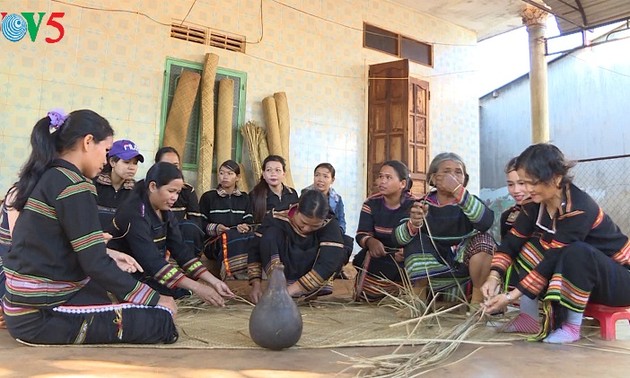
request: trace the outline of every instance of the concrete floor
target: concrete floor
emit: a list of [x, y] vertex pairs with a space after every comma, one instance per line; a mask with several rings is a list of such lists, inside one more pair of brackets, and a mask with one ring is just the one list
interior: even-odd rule
[[[12, 339], [6, 330], [0, 329], [0, 377], [38, 377], [42, 378], [65, 377], [216, 377], [239, 378], [283, 378], [350, 377], [355, 375], [356, 371], [350, 370], [340, 374], [348, 365], [348, 359], [327, 349], [293, 349], [277, 352], [265, 350], [203, 350], [93, 347], [29, 347], [18, 343]], [[597, 338], [592, 342], [599, 348], [606, 348], [608, 352], [587, 347], [584, 341], [577, 345], [550, 345], [542, 343], [516, 342], [509, 346], [492, 346], [484, 347], [468, 357], [479, 346], [463, 344], [443, 366], [424, 375], [429, 377], [529, 377], [567, 376], [574, 377], [627, 377], [630, 370], [630, 323], [620, 320], [617, 324], [618, 341], [606, 342]], [[337, 352], [350, 356], [375, 356], [393, 353], [394, 347], [337, 348]], [[414, 350], [409, 346], [406, 351]], [[458, 363], [448, 364], [461, 359]]]
[[[342, 363], [348, 361], [329, 350], [289, 350], [278, 352], [262, 350], [196, 350], [129, 348], [90, 348], [30, 347], [19, 344], [12, 339], [6, 330], [0, 330], [0, 377], [141, 377], [179, 377], [284, 378], [349, 377], [355, 375], [353, 371], [337, 374], [348, 366]], [[430, 372], [425, 377], [542, 377], [555, 376], [580, 377], [627, 377], [630, 370], [630, 337], [623, 341], [603, 342], [598, 344], [615, 349], [618, 353], [608, 352], [572, 346], [549, 345], [541, 343], [518, 342], [506, 347], [485, 347], [462, 361]], [[338, 352], [352, 356], [373, 356], [390, 353], [395, 348], [339, 348]], [[462, 346], [446, 363], [460, 359], [475, 350], [477, 346]]]

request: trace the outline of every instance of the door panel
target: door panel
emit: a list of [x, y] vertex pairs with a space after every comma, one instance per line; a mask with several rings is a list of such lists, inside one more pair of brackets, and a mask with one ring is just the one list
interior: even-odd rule
[[409, 62], [404, 60], [369, 66], [368, 113], [368, 176], [367, 181], [368, 191], [373, 194], [376, 190], [375, 181], [381, 165], [384, 161], [393, 159], [400, 160], [408, 165], [414, 185], [411, 191], [419, 195], [426, 191], [426, 175], [428, 155], [428, 118], [429, 88], [428, 83], [409, 76]]

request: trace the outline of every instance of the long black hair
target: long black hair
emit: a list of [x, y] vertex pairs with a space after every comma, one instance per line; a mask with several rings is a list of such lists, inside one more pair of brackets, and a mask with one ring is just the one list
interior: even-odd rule
[[134, 188], [134, 192], [142, 196], [148, 195], [148, 189], [151, 182], [155, 182], [157, 188], [168, 184], [172, 181], [178, 179], [183, 179], [183, 173], [173, 164], [165, 162], [157, 162], [149, 169], [144, 180], [141, 180], [137, 182]]
[[[260, 180], [252, 190], [250, 194], [250, 200], [252, 204], [254, 222], [259, 224], [262, 220], [267, 210], [267, 195], [269, 190], [269, 186], [261, 174]], [[265, 171], [267, 163], [274, 161], [281, 163], [284, 172], [286, 169], [286, 163], [285, 159], [278, 155], [269, 155], [264, 160], [262, 166], [263, 173]]]
[[16, 185], [17, 193], [13, 206], [17, 211], [22, 211], [35, 186], [43, 174], [49, 167], [55, 158], [60, 154], [75, 147], [77, 141], [88, 135], [92, 135], [96, 144], [114, 135], [114, 131], [107, 120], [92, 110], [85, 109], [71, 112], [63, 122], [55, 128], [51, 127], [53, 120], [48, 115], [37, 122], [33, 128], [30, 139], [31, 147], [31, 154], [20, 172], [18, 181]]

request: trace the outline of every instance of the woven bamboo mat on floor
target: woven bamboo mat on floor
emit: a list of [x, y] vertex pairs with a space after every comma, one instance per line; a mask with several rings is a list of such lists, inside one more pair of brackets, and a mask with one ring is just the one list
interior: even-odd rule
[[[390, 346], [422, 344], [421, 339], [433, 339], [463, 321], [465, 316], [440, 316], [439, 319], [425, 320], [412, 336], [408, 335], [415, 324], [390, 327], [390, 325], [403, 321], [392, 308], [359, 303], [323, 302], [316, 301], [298, 306], [304, 320], [302, 337], [294, 348], [308, 349], [370, 346]], [[254, 349], [259, 348], [249, 337], [248, 322], [253, 307], [247, 304], [230, 301], [225, 308], [218, 308], [207, 305], [197, 306], [189, 306], [181, 305], [176, 321], [180, 336], [175, 344], [150, 344], [67, 345], [61, 347], [117, 347], [175, 349]], [[496, 333], [496, 328], [491, 326], [482, 326], [475, 330], [470, 339], [474, 341], [510, 341], [523, 340], [522, 336]], [[50, 346], [23, 343], [30, 346]]]

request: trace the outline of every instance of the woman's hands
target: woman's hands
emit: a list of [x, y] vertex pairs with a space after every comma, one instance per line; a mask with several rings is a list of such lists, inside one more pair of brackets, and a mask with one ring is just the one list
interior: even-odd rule
[[111, 259], [115, 262], [119, 269], [127, 273], [144, 272], [143, 268], [140, 265], [133, 257], [124, 253], [111, 249], [107, 248], [106, 252]]
[[250, 231], [250, 225], [245, 223], [241, 223], [243, 224], [238, 224], [236, 227], [239, 233], [246, 233]]
[[373, 237], [369, 237], [367, 241], [366, 242], [366, 247], [368, 248], [368, 252], [372, 258], [377, 258], [385, 256], [386, 254], [383, 243], [380, 241]]
[[424, 219], [428, 213], [428, 204], [423, 204], [420, 202], [414, 202], [410, 210], [410, 217], [409, 221], [414, 227], [418, 228], [422, 227]]
[[459, 182], [453, 174], [449, 173], [437, 173], [432, 176], [432, 181], [435, 186], [438, 190], [442, 192], [449, 193], [454, 196], [458, 196], [459, 192], [463, 187], [463, 183]]
[[500, 311], [504, 309], [522, 295], [521, 291], [517, 289], [512, 290], [511, 292], [500, 294], [502, 280], [496, 271], [492, 271], [488, 277], [488, 278], [481, 288], [482, 293], [484, 296], [485, 300], [482, 306], [486, 312], [492, 314]]
[[252, 302], [252, 303], [257, 304], [260, 299], [262, 295], [261, 279], [255, 279], [251, 281], [251, 289], [249, 293], [249, 297]]
[[177, 306], [175, 301], [172, 297], [163, 295], [160, 295], [159, 302], [158, 300], [157, 306], [161, 306], [166, 308], [170, 310], [172, 313], [174, 319], [177, 313]]
[[218, 224], [216, 228], [216, 231], [219, 236], [221, 234], [228, 231], [229, 229], [230, 228], [222, 224]]

